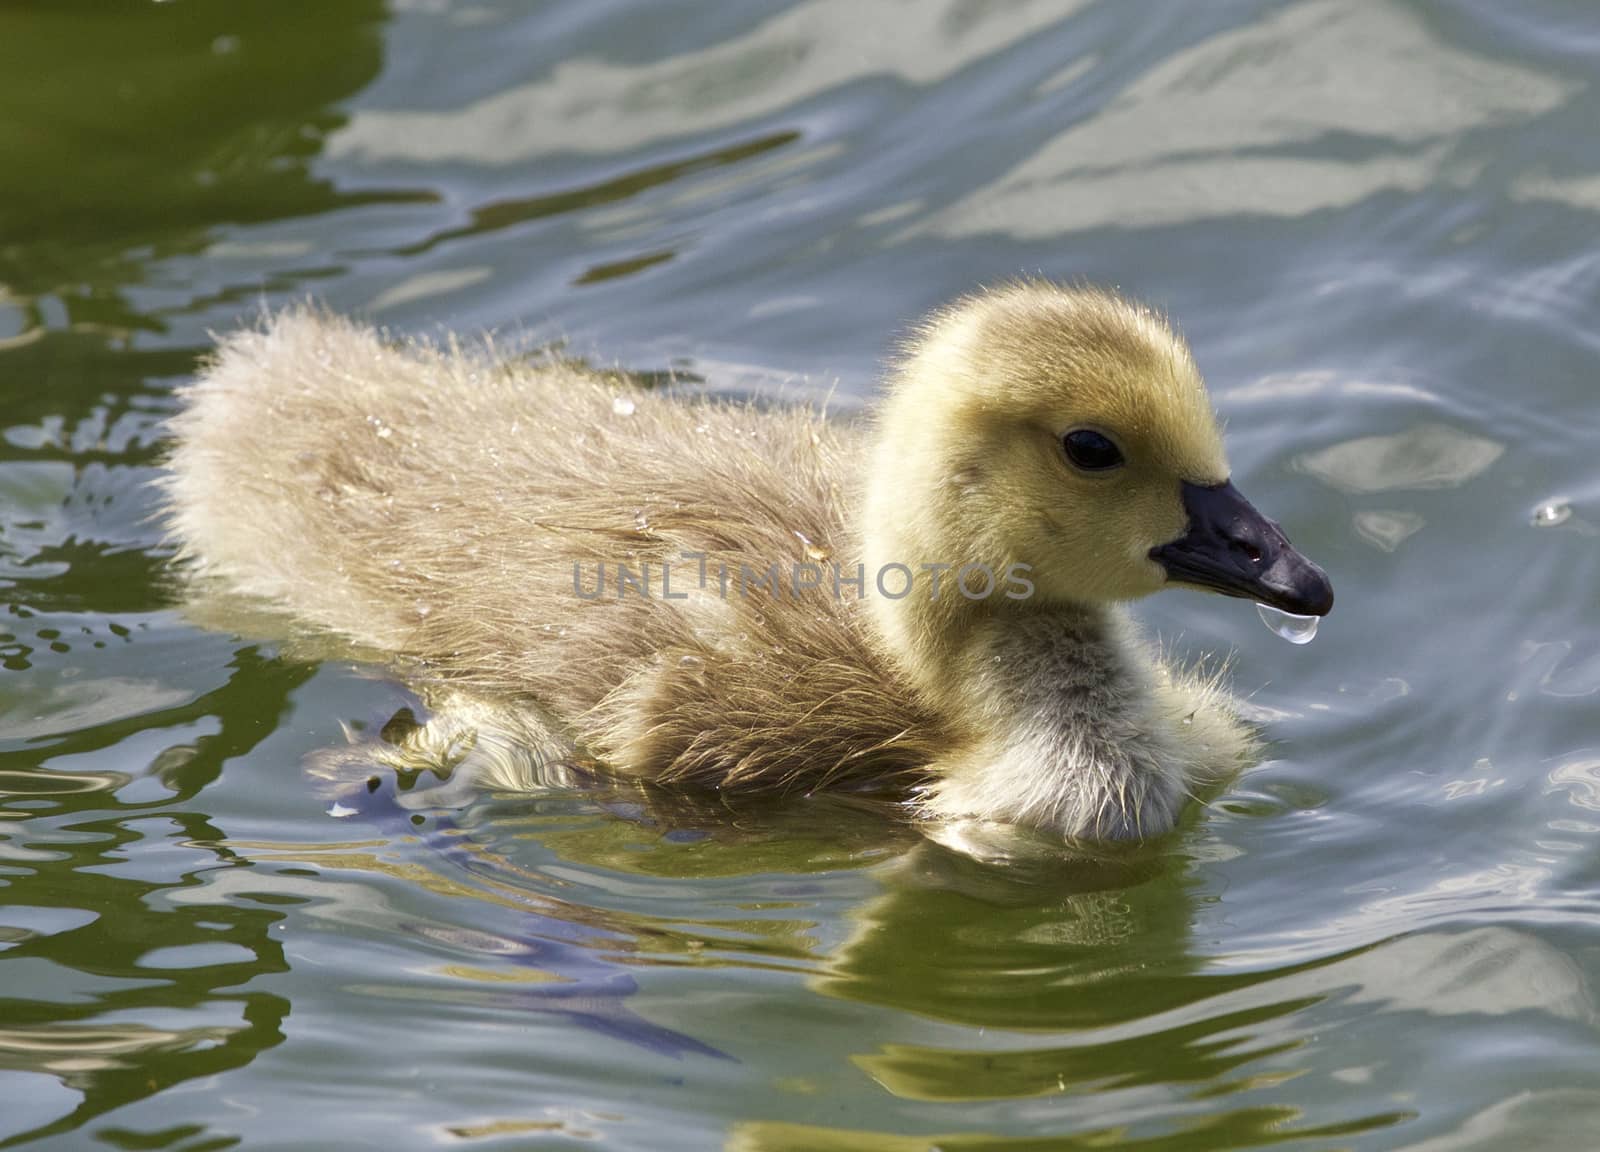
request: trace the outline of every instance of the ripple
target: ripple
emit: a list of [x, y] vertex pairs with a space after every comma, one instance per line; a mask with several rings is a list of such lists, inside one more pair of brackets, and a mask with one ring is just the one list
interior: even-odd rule
[[255, 953], [242, 945], [220, 942], [165, 947], [153, 949], [139, 958], [138, 966], [142, 968], [177, 970], [249, 963], [256, 961]]
[[1394, 552], [1410, 537], [1423, 528], [1427, 522], [1421, 514], [1404, 510], [1386, 509], [1374, 509], [1353, 513], [1353, 523], [1359, 535], [1383, 552]]
[[161, 712], [193, 700], [191, 691], [143, 678], [110, 676], [101, 678], [62, 680], [50, 685], [41, 693], [0, 712], [0, 730], [8, 740], [30, 741], [102, 725], [128, 717]]
[[[433, 0], [319, 4], [313, 34], [248, 6], [137, 5], [56, 36], [48, 13], [15, 29], [40, 64], [15, 80], [26, 163], [0, 166], [5, 201], [22, 209], [0, 287], [0, 350], [11, 386], [0, 441], [0, 577], [16, 604], [0, 621], [0, 857], [0, 1143], [17, 1123], [61, 1125], [40, 1143], [136, 1146], [596, 1143], [757, 1149], [1412, 1147], [1583, 1147], [1595, 1121], [1598, 762], [1593, 361], [1596, 61], [1583, 54], [1580, 16], [1475, 0], [1436, 11], [1389, 0], [1186, 6], [1178, 19], [1108, 0], [942, 0], [908, 3], [450, 5]], [[1341, 585], [1339, 623], [1293, 662], [1236, 607], [1178, 596], [1143, 609], [1195, 649], [1230, 650], [1243, 713], [1269, 724], [1270, 756], [1164, 840], [1097, 857], [990, 864], [941, 848], [872, 804], [683, 802], [582, 784], [490, 803], [344, 741], [402, 736], [410, 695], [324, 645], [258, 646], [241, 613], [207, 634], [150, 611], [170, 595], [147, 488], [173, 398], [215, 332], [248, 325], [261, 306], [313, 294], [340, 310], [380, 307], [392, 321], [565, 335], [588, 362], [742, 398], [846, 401], [868, 394], [878, 357], [922, 308], [978, 283], [1033, 269], [1112, 282], [1174, 311], [1215, 381], [1241, 475]], [[39, 132], [54, 108], [79, 130]]]
[[1339, 490], [1359, 495], [1400, 490], [1426, 490], [1458, 487], [1482, 474], [1504, 454], [1504, 444], [1443, 425], [1426, 423], [1404, 433], [1356, 438], [1298, 458], [1297, 467]]
[[437, 270], [415, 274], [384, 290], [367, 305], [374, 312], [399, 305], [451, 294], [489, 279], [493, 269], [481, 266], [445, 270]]
[[114, 791], [126, 785], [132, 778], [129, 774], [117, 772], [69, 772], [49, 770], [24, 770], [0, 770], [0, 798], [23, 798], [78, 795], [86, 793]]
[[1564, 794], [1569, 803], [1586, 810], [1600, 812], [1600, 754], [1579, 754], [1563, 761], [1548, 772], [1549, 792]]
[[81, 1094], [47, 1074], [36, 1074], [0, 1068], [0, 1099], [6, 1102], [4, 1113], [0, 1115], [0, 1140], [44, 1127], [69, 1115], [77, 1108], [82, 1098]]
[[0, 951], [29, 940], [43, 938], [74, 930], [94, 922], [98, 917], [98, 913], [84, 909], [29, 906], [20, 904], [0, 905]]
[[500, 166], [562, 152], [613, 153], [684, 135], [727, 129], [868, 76], [891, 76], [916, 85], [932, 84], [1069, 16], [1087, 0], [1019, 0], [995, 9], [942, 0], [919, 19], [907, 20], [896, 10], [844, 0], [810, 0], [770, 18], [745, 35], [647, 64], [622, 65], [591, 57], [567, 59], [541, 81], [503, 90], [448, 112], [361, 108], [328, 140], [328, 156], [367, 162], [404, 160], [437, 164], [451, 161]]
[[[914, 229], [954, 237], [994, 231], [1025, 240], [1052, 237], [1068, 229], [1147, 227], [1238, 214], [1286, 218], [1341, 208], [1390, 190], [1410, 194], [1450, 178], [1462, 134], [1475, 127], [1524, 122], [1553, 109], [1578, 90], [1570, 80], [1452, 47], [1420, 16], [1394, 2], [1348, 6], [1333, 0], [1314, 0], [1203, 40], [1137, 77], [1103, 111], [1056, 137], [994, 183]], [[1356, 154], [1330, 158], [1315, 147], [1333, 136], [1363, 145]]]

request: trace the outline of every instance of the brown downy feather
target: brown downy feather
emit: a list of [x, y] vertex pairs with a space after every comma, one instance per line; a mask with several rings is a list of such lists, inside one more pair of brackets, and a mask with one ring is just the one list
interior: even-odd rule
[[[860, 434], [813, 411], [661, 396], [618, 376], [560, 362], [518, 363], [417, 342], [388, 344], [375, 332], [314, 310], [294, 310], [225, 340], [197, 381], [184, 390], [166, 484], [174, 534], [201, 574], [408, 663], [415, 679], [510, 702], [536, 703], [567, 722], [574, 742], [616, 770], [694, 786], [778, 790], [915, 781], [955, 736], [904, 689], [866, 632], [863, 606], [847, 581], [832, 595], [831, 563], [853, 576], [860, 550], [850, 527], [855, 490], [839, 488], [839, 478], [859, 475]], [[825, 570], [823, 590], [780, 602], [753, 582], [739, 595], [741, 563], [758, 575], [771, 565], [814, 564]], [[616, 593], [619, 563], [636, 575], [648, 564], [650, 596]], [[592, 601], [575, 593], [573, 569], [589, 594], [604, 564], [605, 595]], [[690, 602], [662, 598], [662, 564], [672, 563], [673, 594], [692, 593]], [[682, 553], [706, 554], [707, 588], [699, 590], [699, 562]], [[717, 573], [730, 570], [725, 600]]]

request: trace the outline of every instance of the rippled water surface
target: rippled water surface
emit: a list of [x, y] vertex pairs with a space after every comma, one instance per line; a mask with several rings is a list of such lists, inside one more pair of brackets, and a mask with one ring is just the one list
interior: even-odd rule
[[[565, 0], [90, 3], [0, 4], [0, 1148], [890, 1149], [1590, 1148], [1600, 1127], [1600, 607], [1599, 247], [1600, 14], [1588, 3], [1073, 0]], [[1117, 284], [1172, 311], [1191, 341], [1227, 418], [1237, 476], [1335, 576], [1340, 606], [1307, 648], [1282, 643], [1241, 603], [1175, 592], [1143, 605], [1142, 617], [1183, 651], [1236, 650], [1235, 682], [1272, 729], [1273, 755], [1165, 841], [1096, 861], [982, 865], [842, 800], [805, 800], [666, 825], [601, 792], [448, 807], [391, 773], [357, 805], [336, 808], [306, 762], [417, 702], [372, 668], [294, 661], [269, 646], [196, 628], [174, 609], [150, 495], [163, 420], [214, 332], [249, 322], [260, 306], [313, 296], [404, 332], [495, 329], [645, 371], [695, 372], [720, 389], [832, 388], [865, 399], [898, 329], [970, 285], [1024, 271]]]

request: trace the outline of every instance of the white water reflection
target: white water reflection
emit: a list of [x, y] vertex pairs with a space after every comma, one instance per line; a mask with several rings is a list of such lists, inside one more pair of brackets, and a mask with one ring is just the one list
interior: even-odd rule
[[1020, 42], [1085, 6], [1088, 0], [1025, 0], [977, 6], [954, 0], [935, 5], [912, 0], [865, 4], [852, 0], [813, 0], [776, 16], [742, 36], [700, 50], [640, 65], [587, 58], [564, 60], [547, 76], [450, 111], [362, 109], [328, 141], [327, 155], [373, 161], [466, 162], [498, 166], [558, 152], [613, 153], [666, 139], [727, 128], [775, 112], [864, 77], [889, 76], [917, 86], [933, 84], [985, 57]]
[[1564, 760], [1553, 768], [1548, 775], [1549, 784], [1545, 793], [1565, 793], [1569, 802], [1586, 810], [1600, 812], [1600, 757], [1592, 748]]
[[1444, 425], [1422, 424], [1403, 433], [1356, 438], [1298, 458], [1296, 466], [1342, 492], [1365, 494], [1398, 490], [1428, 490], [1459, 487], [1488, 469], [1505, 451], [1503, 444]]
[[1511, 186], [1510, 194], [1513, 201], [1530, 202], [1553, 202], [1588, 211], [1600, 211], [1600, 175], [1589, 175], [1573, 177], [1558, 177], [1536, 170], [1518, 177]]
[[1525, 1011], [1541, 1012], [1553, 1017], [1593, 1024], [1599, 1018], [1582, 968], [1568, 955], [1530, 933], [1493, 925], [1458, 933], [1438, 932], [1399, 938], [1351, 961], [1337, 977], [1340, 983], [1354, 979], [1361, 985], [1356, 1001], [1380, 1001], [1391, 1007], [1436, 1016], [1450, 1016], [1468, 1013], [1496, 1016]]
[[190, 702], [195, 693], [189, 689], [151, 678], [128, 676], [105, 676], [88, 679], [67, 679], [54, 670], [35, 671], [30, 691], [14, 693], [0, 709], [0, 731], [9, 742], [29, 741], [94, 727], [135, 716], [148, 715]]
[[380, 293], [367, 307], [374, 312], [403, 304], [445, 295], [484, 282], [492, 276], [492, 269], [482, 265], [468, 267], [419, 273], [405, 279]]
[[1328, 370], [1308, 370], [1296, 372], [1272, 373], [1242, 385], [1211, 389], [1220, 401], [1230, 408], [1240, 404], [1289, 401], [1302, 401], [1328, 393], [1343, 397], [1368, 401], [1387, 400], [1418, 403], [1430, 406], [1441, 406], [1444, 402], [1441, 396], [1414, 383], [1348, 378]]
[[1425, 526], [1425, 519], [1421, 514], [1409, 511], [1388, 509], [1377, 509], [1357, 512], [1353, 515], [1353, 523], [1359, 536], [1383, 551], [1392, 553], [1407, 539]]
[[[1600, 1093], [1578, 1089], [1521, 1092], [1483, 1108], [1451, 1132], [1413, 1144], [1409, 1152], [1499, 1152], [1507, 1148], [1574, 1149], [1589, 1146], [1600, 1127]], [[1536, 1132], [1538, 1144], [1527, 1143]]]
[[[925, 228], [947, 236], [1002, 232], [1018, 238], [1053, 237], [1064, 230], [1155, 225], [1235, 214], [1289, 217], [1348, 205], [1385, 190], [1414, 192], [1441, 182], [1465, 185], [1475, 179], [1482, 162], [1462, 158], [1456, 137], [1469, 130], [1523, 122], [1558, 106], [1576, 87], [1567, 81], [1451, 47], [1409, 9], [1393, 3], [1348, 4], [1317, 0], [1290, 8], [1269, 19], [1210, 38], [1172, 57], [1133, 83], [1102, 113], [1064, 132], [998, 181], [936, 216]], [[1346, 158], [1329, 157], [1330, 137], [1352, 136]]]

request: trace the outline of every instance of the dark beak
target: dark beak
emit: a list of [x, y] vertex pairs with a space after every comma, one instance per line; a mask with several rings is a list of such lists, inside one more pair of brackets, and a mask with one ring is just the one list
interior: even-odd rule
[[1294, 615], [1324, 616], [1332, 610], [1333, 592], [1326, 574], [1292, 546], [1277, 524], [1261, 515], [1230, 481], [1212, 487], [1183, 482], [1182, 499], [1190, 520], [1186, 535], [1151, 550], [1149, 555], [1164, 567], [1172, 581], [1252, 600]]

